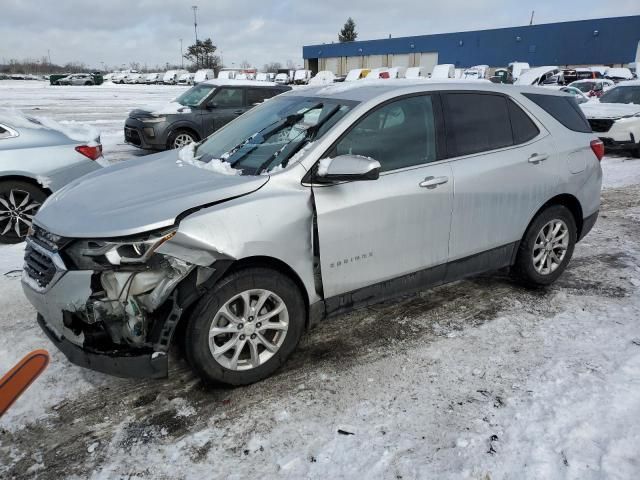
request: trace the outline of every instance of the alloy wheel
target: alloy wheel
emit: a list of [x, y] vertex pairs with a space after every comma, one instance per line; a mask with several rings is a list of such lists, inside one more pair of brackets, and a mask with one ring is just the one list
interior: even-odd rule
[[237, 371], [254, 369], [262, 365], [277, 353], [284, 341], [289, 327], [289, 319], [288, 310], [283, 300], [277, 295], [269, 290], [257, 289], [244, 291], [228, 300], [218, 311], [215, 315], [209, 331], [209, 349], [214, 359], [222, 366], [227, 369]]
[[181, 148], [185, 146], [195, 142], [194, 138], [190, 135], [186, 133], [179, 133], [175, 138], [173, 143], [173, 147], [176, 149]]
[[30, 193], [19, 189], [12, 189], [7, 192], [0, 194], [0, 235], [4, 235], [14, 233], [19, 238], [26, 237], [34, 216], [41, 205], [41, 203], [32, 199]]
[[537, 235], [533, 249], [533, 257], [532, 259], [535, 270], [542, 275], [548, 275], [555, 271], [562, 263], [569, 247], [569, 230], [564, 220], [552, 220], [545, 224]]

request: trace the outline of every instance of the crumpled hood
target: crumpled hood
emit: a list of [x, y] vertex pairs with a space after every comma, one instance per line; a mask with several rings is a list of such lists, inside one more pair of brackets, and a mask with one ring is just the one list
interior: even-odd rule
[[74, 181], [52, 195], [42, 207], [35, 218], [35, 223], [51, 232], [64, 237], [81, 238], [98, 238], [127, 236], [169, 226], [175, 223], [176, 217], [187, 210], [231, 198], [248, 194], [260, 188], [269, 180], [268, 176], [225, 175], [187, 164], [177, 164], [178, 152], [174, 150], [129, 161], [102, 169]]
[[580, 105], [585, 115], [589, 119], [607, 119], [618, 118], [639, 113], [640, 113], [640, 105], [634, 104], [610, 103], [602, 103], [594, 102], [592, 103], [585, 103]]

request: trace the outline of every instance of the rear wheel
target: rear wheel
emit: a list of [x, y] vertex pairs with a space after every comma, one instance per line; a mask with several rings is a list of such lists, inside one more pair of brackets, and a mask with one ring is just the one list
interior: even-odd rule
[[570, 210], [561, 205], [554, 205], [544, 210], [536, 217], [527, 230], [519, 248], [513, 272], [516, 279], [529, 286], [545, 286], [554, 282], [566, 268], [572, 256], [577, 238], [576, 222]]
[[223, 279], [202, 298], [188, 323], [185, 338], [185, 348], [188, 361], [206, 382], [233, 385], [243, 385], [256, 382], [269, 376], [286, 361], [297, 345], [304, 329], [305, 321], [305, 308], [303, 298], [296, 284], [286, 276], [276, 271], [263, 268], [251, 268], [236, 272]]
[[197, 142], [197, 138], [195, 134], [191, 131], [182, 129], [174, 132], [170, 135], [168, 141], [168, 145], [169, 149], [178, 149], [182, 148], [187, 145]]
[[47, 199], [47, 193], [43, 190], [27, 182], [13, 181], [4, 181], [0, 183], [0, 243], [9, 244], [19, 243], [24, 240], [32, 223], [33, 218], [42, 204]]

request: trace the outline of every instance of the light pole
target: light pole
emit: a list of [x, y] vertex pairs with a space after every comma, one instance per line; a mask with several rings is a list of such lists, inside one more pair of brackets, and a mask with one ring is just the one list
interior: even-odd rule
[[180, 43], [180, 52], [181, 64], [181, 68], [184, 69], [184, 64], [183, 59], [184, 61], [183, 52], [183, 39], [181, 38], [179, 39]]
[[196, 61], [196, 71], [199, 67], [198, 47], [197, 26], [197, 14], [198, 6], [194, 5], [190, 8], [192, 8], [194, 15], [194, 31], [195, 35]]

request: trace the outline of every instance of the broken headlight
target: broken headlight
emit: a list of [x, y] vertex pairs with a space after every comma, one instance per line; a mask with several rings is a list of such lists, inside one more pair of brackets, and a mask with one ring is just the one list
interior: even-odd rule
[[100, 266], [141, 265], [148, 262], [160, 246], [175, 236], [176, 229], [151, 233], [141, 236], [128, 239], [100, 240], [78, 240], [66, 251], [79, 269], [90, 269]]

